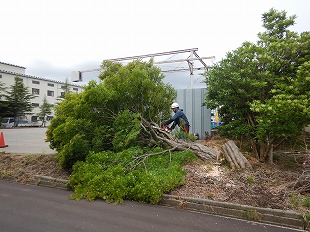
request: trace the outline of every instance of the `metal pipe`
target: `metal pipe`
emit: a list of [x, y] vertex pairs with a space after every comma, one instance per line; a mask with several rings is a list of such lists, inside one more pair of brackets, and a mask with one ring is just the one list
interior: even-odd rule
[[112, 59], [106, 59], [113, 62], [123, 61], [125, 60], [129, 60], [143, 58], [158, 56], [168, 55], [182, 53], [198, 51], [198, 48], [193, 48], [191, 49], [175, 50], [176, 51], [164, 52], [151, 54], [136, 56], [127, 57]]

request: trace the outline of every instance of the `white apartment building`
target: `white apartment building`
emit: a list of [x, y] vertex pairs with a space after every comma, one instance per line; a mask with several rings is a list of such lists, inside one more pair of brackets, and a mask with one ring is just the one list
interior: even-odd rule
[[[5, 88], [8, 89], [15, 83], [15, 78], [16, 76], [20, 77], [23, 81], [24, 85], [30, 90], [28, 91], [37, 97], [33, 99], [32, 98], [31, 102], [34, 107], [30, 115], [27, 115], [25, 120], [32, 123], [38, 121], [38, 114], [40, 111], [39, 107], [43, 104], [43, 100], [45, 95], [48, 103], [53, 104], [59, 103], [59, 97], [64, 95], [64, 89], [63, 89], [65, 82], [57, 81], [44, 78], [27, 75], [25, 73], [26, 68], [21, 66], [0, 62], [0, 80], [4, 85]], [[78, 93], [82, 92], [82, 87], [74, 84], [70, 84], [70, 92], [74, 92]], [[47, 117], [50, 119], [54, 116], [54, 112], [52, 110], [52, 114]]]

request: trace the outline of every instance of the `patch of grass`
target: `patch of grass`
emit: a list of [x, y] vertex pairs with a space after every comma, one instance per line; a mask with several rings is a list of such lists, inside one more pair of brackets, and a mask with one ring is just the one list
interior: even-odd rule
[[253, 185], [254, 183], [254, 178], [252, 176], [248, 176], [247, 179], [247, 181], [249, 185]]
[[294, 194], [292, 195], [291, 196], [291, 202], [293, 206], [293, 207], [297, 208], [299, 206], [300, 202], [299, 198]]
[[281, 182], [280, 178], [277, 177], [276, 179], [275, 177], [274, 184], [279, 185], [281, 184]]
[[304, 225], [306, 229], [309, 225], [310, 223], [310, 214], [304, 214], [303, 217]]
[[261, 215], [259, 213], [254, 210], [255, 211], [251, 210], [248, 210], [247, 212], [247, 216], [248, 220], [255, 221], [261, 221]]
[[302, 205], [305, 207], [310, 208], [310, 197], [305, 198], [302, 202]]

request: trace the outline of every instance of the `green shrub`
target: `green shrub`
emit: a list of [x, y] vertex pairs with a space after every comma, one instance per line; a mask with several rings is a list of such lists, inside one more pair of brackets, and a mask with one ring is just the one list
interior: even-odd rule
[[110, 202], [120, 203], [125, 199], [154, 204], [158, 203], [163, 193], [169, 192], [184, 183], [185, 171], [181, 168], [186, 162], [190, 162], [195, 159], [195, 155], [189, 151], [177, 152], [171, 154], [171, 162], [169, 153], [165, 153], [152, 156], [148, 156], [143, 154], [152, 154], [157, 153], [162, 149], [157, 149], [150, 151], [144, 151], [140, 148], [132, 148], [116, 153], [110, 151], [97, 153], [90, 153], [84, 162], [77, 162], [73, 167], [73, 172], [69, 181], [69, 185], [73, 188], [75, 192], [71, 197], [74, 199], [80, 199], [84, 198], [92, 202], [96, 198], [100, 198]]

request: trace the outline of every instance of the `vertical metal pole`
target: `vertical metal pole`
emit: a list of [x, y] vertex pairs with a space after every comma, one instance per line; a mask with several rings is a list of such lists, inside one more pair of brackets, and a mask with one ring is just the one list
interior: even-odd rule
[[193, 74], [194, 70], [193, 55], [194, 51], [192, 49], [191, 51], [189, 64], [190, 74], [190, 89], [194, 88], [193, 87]]

